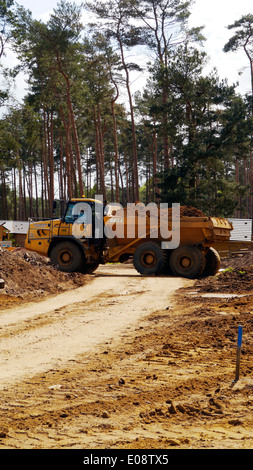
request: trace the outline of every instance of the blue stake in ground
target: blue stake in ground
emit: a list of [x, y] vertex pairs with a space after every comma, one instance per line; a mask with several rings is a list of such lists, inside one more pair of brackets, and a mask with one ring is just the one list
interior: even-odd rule
[[240, 364], [241, 351], [242, 341], [242, 337], [243, 329], [241, 325], [239, 325], [238, 330], [238, 334], [237, 349], [237, 353], [236, 370], [236, 374], [235, 381], [237, 381], [239, 380]]

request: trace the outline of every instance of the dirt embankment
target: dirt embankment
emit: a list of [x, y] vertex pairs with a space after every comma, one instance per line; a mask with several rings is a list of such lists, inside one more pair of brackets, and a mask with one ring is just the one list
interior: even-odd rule
[[64, 273], [57, 270], [52, 266], [49, 259], [41, 256], [33, 252], [29, 252], [22, 248], [18, 248], [10, 252], [4, 249], [0, 249], [0, 278], [4, 280], [5, 288], [0, 290], [0, 308], [4, 308], [22, 300], [30, 300], [39, 299], [47, 295], [58, 293], [84, 285], [89, 282], [90, 276], [79, 273]]
[[252, 267], [253, 265], [253, 253], [252, 249], [247, 251], [243, 252], [239, 255], [228, 258], [226, 258], [222, 259], [222, 269], [231, 271], [234, 269], [239, 269], [247, 267]]
[[199, 292], [213, 292], [242, 294], [247, 293], [252, 291], [253, 287], [253, 254], [249, 252], [249, 253], [239, 258], [234, 258], [222, 262], [222, 271], [216, 276], [203, 279], [196, 281], [195, 286]]

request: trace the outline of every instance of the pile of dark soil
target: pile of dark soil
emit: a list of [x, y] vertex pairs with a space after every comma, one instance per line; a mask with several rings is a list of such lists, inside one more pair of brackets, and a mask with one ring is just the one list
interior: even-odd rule
[[246, 252], [241, 252], [239, 255], [228, 258], [224, 258], [222, 261], [221, 265], [223, 269], [230, 268], [235, 268], [249, 267], [253, 266], [253, 251], [244, 251]]
[[210, 277], [196, 281], [194, 287], [198, 289], [199, 292], [209, 292], [232, 293], [247, 293], [251, 291], [253, 292], [253, 266], [245, 266], [240, 268], [235, 268], [231, 267], [221, 272], [217, 275], [213, 277]]
[[33, 252], [28, 252], [23, 249], [19, 248], [13, 251], [8, 251], [3, 248], [0, 252], [0, 276], [5, 282], [5, 288], [1, 290], [1, 294], [5, 294], [22, 298], [32, 298], [55, 293], [61, 292], [84, 285], [88, 281], [89, 276], [79, 273], [63, 273], [52, 266], [48, 258], [44, 258]]

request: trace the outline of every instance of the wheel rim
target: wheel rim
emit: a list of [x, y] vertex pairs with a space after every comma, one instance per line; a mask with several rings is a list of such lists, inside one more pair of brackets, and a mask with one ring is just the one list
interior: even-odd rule
[[63, 249], [65, 250], [60, 251], [58, 255], [58, 260], [59, 264], [66, 266], [67, 266], [71, 263], [72, 259], [72, 254], [69, 250]]
[[142, 261], [143, 266], [148, 267], [152, 267], [156, 264], [157, 260], [157, 259], [154, 253], [152, 252], [147, 252], [143, 254], [141, 258], [141, 263]]
[[182, 256], [184, 257], [180, 258], [179, 263], [180, 268], [187, 270], [188, 269], [192, 266], [192, 260], [191, 258], [187, 256]]

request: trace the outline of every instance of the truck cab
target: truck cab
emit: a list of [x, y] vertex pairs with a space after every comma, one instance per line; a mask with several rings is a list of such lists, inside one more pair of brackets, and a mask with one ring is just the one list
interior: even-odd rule
[[[66, 272], [80, 271], [89, 273], [94, 271], [101, 261], [104, 243], [103, 228], [103, 204], [100, 200], [85, 198], [72, 198], [66, 204], [64, 212], [59, 218], [55, 217], [45, 220], [34, 221], [30, 220], [25, 246], [28, 249], [50, 258], [53, 265]], [[56, 204], [53, 209], [56, 210]]]

